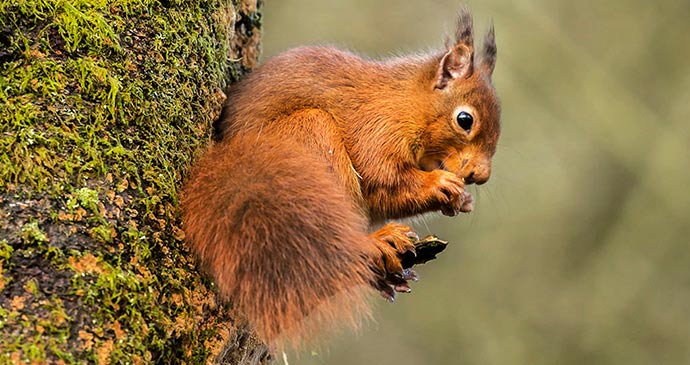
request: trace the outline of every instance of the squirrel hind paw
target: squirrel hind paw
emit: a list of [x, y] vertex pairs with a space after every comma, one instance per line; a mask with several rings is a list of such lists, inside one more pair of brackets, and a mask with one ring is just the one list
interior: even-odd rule
[[404, 268], [403, 262], [413, 260], [416, 255], [416, 251], [414, 243], [419, 240], [418, 235], [408, 226], [392, 222], [386, 225], [377, 231], [371, 234], [373, 248], [370, 257], [372, 269], [377, 278], [372, 282], [372, 286], [386, 299], [393, 302], [397, 293], [409, 293], [412, 291], [408, 281], [417, 281], [418, 277], [414, 271], [408, 268]]

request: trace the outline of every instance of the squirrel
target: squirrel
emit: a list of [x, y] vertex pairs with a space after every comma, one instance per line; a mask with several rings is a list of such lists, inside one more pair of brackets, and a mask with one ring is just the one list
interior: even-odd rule
[[318, 323], [355, 322], [368, 309], [368, 301], [359, 288], [372, 287], [392, 302], [397, 292], [410, 292], [409, 281], [418, 279], [412, 270], [403, 270], [400, 256], [415, 252], [411, 237], [418, 237], [409, 226], [389, 221], [436, 211], [448, 216], [473, 210], [473, 199], [464, 186], [488, 181], [500, 131], [500, 106], [491, 79], [496, 59], [496, 46], [492, 24], [475, 56], [472, 17], [466, 8], [459, 12], [454, 40], [446, 41], [446, 49], [437, 53], [394, 58], [381, 61], [368, 60], [348, 52], [325, 46], [313, 46], [291, 49], [268, 60], [231, 88], [219, 119], [214, 124], [216, 141], [193, 165], [182, 193], [183, 226], [190, 248], [216, 284], [220, 295], [247, 319], [261, 339], [267, 343], [304, 338], [310, 318]]

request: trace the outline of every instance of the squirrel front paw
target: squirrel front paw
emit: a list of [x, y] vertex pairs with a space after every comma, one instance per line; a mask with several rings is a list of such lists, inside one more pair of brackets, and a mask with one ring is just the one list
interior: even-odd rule
[[396, 292], [410, 293], [411, 289], [407, 281], [417, 281], [418, 277], [414, 270], [409, 268], [403, 269], [402, 262], [403, 258], [410, 256], [416, 256], [415, 249], [413, 242], [419, 239], [417, 235], [410, 227], [396, 223], [389, 223], [369, 236], [373, 239], [373, 249], [371, 253], [371, 267], [376, 275], [375, 281], [371, 283], [373, 287], [379, 291], [382, 296], [390, 301], [394, 301]]
[[430, 187], [432, 199], [436, 200], [440, 206], [441, 213], [447, 216], [454, 216], [461, 212], [469, 212], [473, 210], [473, 196], [464, 190], [464, 181], [451, 172], [443, 170], [434, 170], [430, 172], [432, 181], [427, 185]]

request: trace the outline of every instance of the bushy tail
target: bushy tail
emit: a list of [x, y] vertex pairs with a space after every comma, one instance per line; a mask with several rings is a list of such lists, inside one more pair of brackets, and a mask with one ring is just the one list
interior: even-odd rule
[[325, 321], [329, 324], [343, 320], [356, 323], [361, 314], [366, 312], [366, 304], [358, 287], [371, 281], [373, 275], [366, 262], [366, 222], [354, 209], [324, 161], [303, 151], [300, 146], [285, 139], [263, 137], [257, 144], [235, 140], [214, 146], [194, 167], [182, 196], [184, 230], [191, 248], [198, 256], [202, 265], [215, 280], [221, 295], [246, 317], [262, 339], [269, 343], [303, 338], [308, 323]]

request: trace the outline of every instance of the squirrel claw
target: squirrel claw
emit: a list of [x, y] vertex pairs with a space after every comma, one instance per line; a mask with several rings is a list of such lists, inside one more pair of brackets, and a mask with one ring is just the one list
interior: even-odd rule
[[399, 284], [394, 286], [394, 290], [397, 292], [404, 293], [410, 293], [412, 290], [408, 284], [406, 283], [402, 284]]
[[464, 192], [464, 200], [462, 204], [459, 209], [460, 212], [462, 212], [466, 213], [471, 212], [474, 208], [474, 199], [472, 195], [468, 193]]
[[418, 241], [420, 239], [419, 235], [416, 232], [412, 231], [408, 231], [407, 233], [406, 231], [406, 236], [414, 240], [414, 241]]
[[455, 216], [459, 213], [467, 213], [472, 211], [474, 207], [473, 203], [474, 199], [470, 193], [463, 191], [463, 193], [453, 199], [450, 204], [442, 206], [441, 209], [442, 214], [449, 216]]
[[396, 300], [395, 299], [396, 294], [394, 290], [388, 283], [383, 280], [378, 280], [374, 285], [376, 289], [378, 289], [380, 295], [385, 299], [392, 303]]
[[413, 269], [409, 268], [405, 269], [404, 268], [402, 278], [407, 281], [413, 281], [417, 282], [419, 280], [419, 276], [418, 275]]
[[386, 283], [394, 288], [394, 291], [407, 293], [411, 292], [411, 289], [405, 276], [404, 271], [399, 273], [389, 274], [386, 278]]

